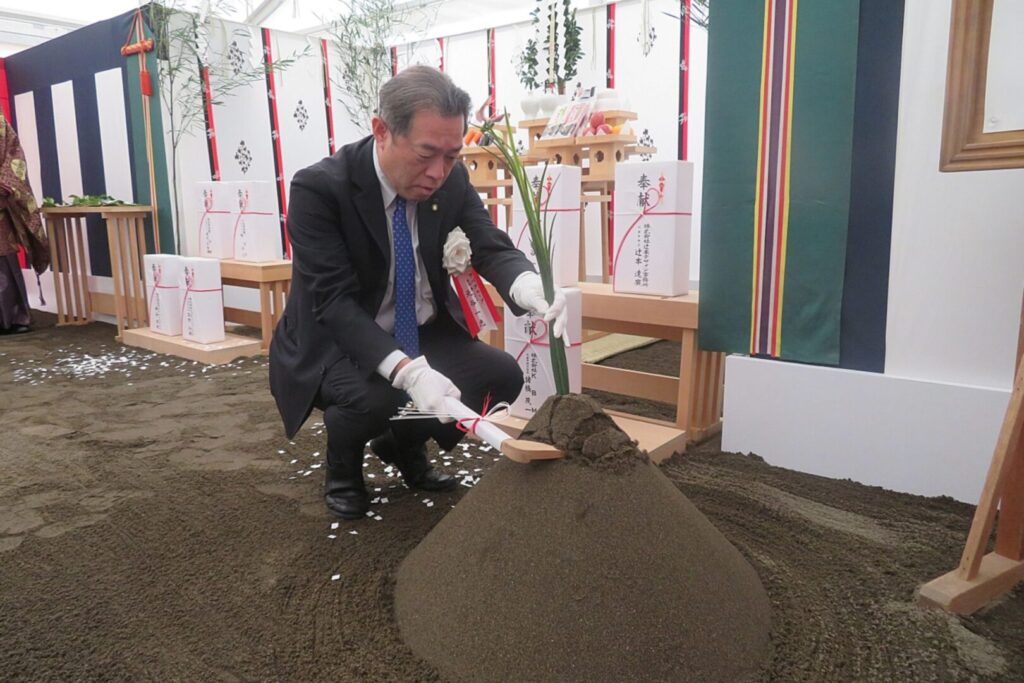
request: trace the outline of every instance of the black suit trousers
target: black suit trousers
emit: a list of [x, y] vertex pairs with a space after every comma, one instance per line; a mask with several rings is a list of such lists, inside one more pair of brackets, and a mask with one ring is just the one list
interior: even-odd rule
[[[392, 387], [388, 381], [375, 372], [366, 379], [349, 358], [343, 357], [325, 371], [316, 400], [316, 406], [324, 411], [324, 421], [328, 434], [328, 466], [337, 467], [351, 458], [361, 458], [366, 443], [390, 429], [403, 447], [418, 447], [432, 437], [444, 451], [453, 448], [464, 436], [454, 423], [443, 424], [436, 420], [390, 420], [410, 399], [405, 393]], [[441, 313], [435, 320], [419, 327], [420, 349], [430, 366], [447, 377], [460, 389], [462, 403], [480, 413], [486, 396], [490, 395], [490, 404], [515, 400], [523, 385], [522, 371], [512, 356], [472, 337], [445, 313]]]

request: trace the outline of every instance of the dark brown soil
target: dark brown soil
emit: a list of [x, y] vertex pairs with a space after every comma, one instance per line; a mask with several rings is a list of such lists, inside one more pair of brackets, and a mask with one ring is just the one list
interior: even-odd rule
[[[452, 681], [580, 681], [690, 681], [736, 683], [755, 680], [769, 653], [770, 607], [763, 588], [751, 566], [717, 530], [644, 456], [590, 398], [580, 396], [550, 398], [528, 425], [527, 432], [545, 436], [568, 452], [566, 460], [520, 464], [507, 461], [497, 463], [482, 481], [406, 558], [397, 574], [396, 615], [405, 643]], [[616, 464], [605, 457], [610, 451], [620, 456]]]
[[[474, 446], [437, 456], [438, 464], [467, 483], [444, 495], [411, 493], [373, 457], [366, 458], [379, 517], [333, 527], [321, 501], [324, 436], [316, 416], [292, 443], [284, 439], [267, 387], [266, 360], [261, 358], [212, 369], [121, 347], [109, 325], [52, 328], [52, 316], [39, 315], [40, 331], [0, 338], [0, 638], [0, 679], [7, 681], [125, 680], [433, 681], [441, 676], [402, 642], [393, 614], [393, 578], [402, 561], [495, 462], [495, 453]], [[1024, 591], [1019, 590], [969, 619], [920, 610], [913, 606], [914, 587], [956, 566], [974, 508], [946, 499], [928, 499], [776, 469], [753, 457], [718, 453], [713, 442], [659, 468], [754, 566], [772, 603], [772, 656], [761, 675], [763, 681], [1024, 681]], [[670, 367], [679, 359], [668, 350], [652, 360]]]
[[622, 473], [632, 470], [636, 464], [650, 462], [646, 454], [637, 448], [636, 443], [607, 415], [593, 398], [579, 395], [549, 397], [520, 434], [520, 438], [556, 445], [565, 455], [565, 459], [580, 465], [593, 467], [606, 471]]

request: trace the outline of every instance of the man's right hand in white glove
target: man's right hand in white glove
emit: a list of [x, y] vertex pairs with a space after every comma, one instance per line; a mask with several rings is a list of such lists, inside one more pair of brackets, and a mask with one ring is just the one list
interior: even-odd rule
[[[403, 361], [399, 365], [392, 382], [392, 386], [409, 394], [415, 406], [421, 410], [431, 412], [441, 412], [445, 410], [444, 399], [449, 396], [457, 399], [461, 397], [461, 392], [446, 376], [431, 368], [423, 355], [408, 362]], [[440, 422], [449, 422], [454, 421], [449, 417], [441, 417]]]

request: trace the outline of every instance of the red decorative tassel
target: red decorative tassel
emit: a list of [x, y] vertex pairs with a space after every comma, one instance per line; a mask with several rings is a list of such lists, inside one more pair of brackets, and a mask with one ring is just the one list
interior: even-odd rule
[[148, 97], [153, 95], [153, 89], [149, 71], [144, 69], [140, 71], [140, 85], [142, 94]]

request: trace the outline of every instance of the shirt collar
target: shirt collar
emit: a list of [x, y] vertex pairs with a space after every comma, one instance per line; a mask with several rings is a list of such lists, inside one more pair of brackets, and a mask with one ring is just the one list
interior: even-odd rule
[[373, 141], [373, 158], [374, 166], [380, 185], [385, 209], [390, 208], [397, 196], [397, 192], [390, 183], [382, 169], [380, 164], [376, 140]]

